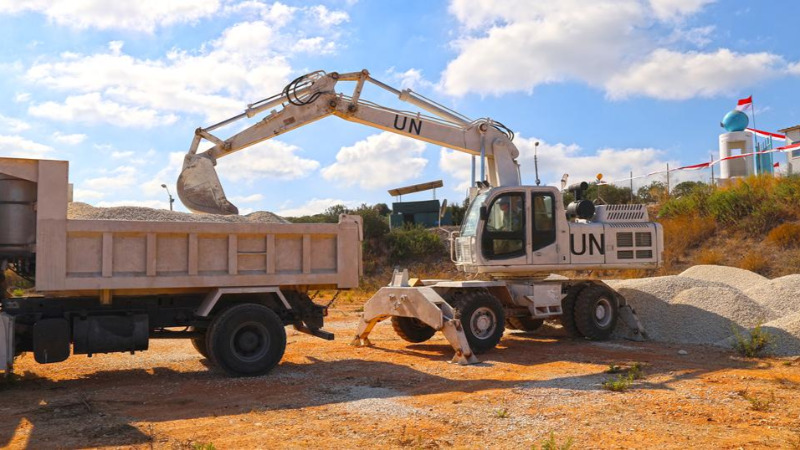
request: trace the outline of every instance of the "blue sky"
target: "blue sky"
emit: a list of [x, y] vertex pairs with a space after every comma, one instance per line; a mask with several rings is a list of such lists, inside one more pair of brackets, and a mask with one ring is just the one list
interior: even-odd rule
[[[592, 178], [600, 171], [609, 179], [645, 174], [665, 167], [705, 162], [716, 151], [720, 120], [741, 98], [753, 95], [757, 128], [772, 131], [800, 124], [800, 41], [791, 25], [800, 14], [797, 1], [691, 0], [583, 0], [321, 1], [189, 0], [118, 2], [95, 0], [0, 0], [0, 68], [0, 156], [68, 159], [76, 200], [102, 206], [125, 204], [167, 208], [163, 182], [173, 187], [195, 129], [239, 113], [247, 104], [279, 92], [292, 78], [314, 70], [346, 72], [367, 68], [375, 78], [400, 88], [411, 88], [472, 118], [491, 117], [516, 131], [524, 182], [533, 183], [533, 143], [539, 140], [540, 179], [554, 185], [567, 172], [572, 182]], [[268, 210], [289, 215], [320, 212], [330, 205], [391, 202], [387, 189], [443, 178], [445, 183], [437, 197], [461, 201], [469, 177], [470, 157], [331, 117], [219, 160], [218, 170], [227, 194], [243, 211]], [[400, 102], [371, 87], [363, 97], [388, 106], [401, 106]], [[672, 174], [674, 179], [709, 179], [709, 171]], [[235, 126], [217, 134], [224, 138], [242, 128]], [[404, 199], [429, 199], [431, 193], [419, 193]]]

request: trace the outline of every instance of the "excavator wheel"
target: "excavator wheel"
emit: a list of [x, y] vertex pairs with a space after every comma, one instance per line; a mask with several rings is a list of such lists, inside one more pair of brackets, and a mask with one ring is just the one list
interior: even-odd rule
[[567, 295], [562, 300], [562, 315], [559, 317], [563, 328], [570, 337], [581, 337], [585, 336], [579, 331], [575, 321], [575, 305], [576, 299], [579, 294], [586, 286], [582, 284], [571, 286], [568, 290]]
[[408, 342], [415, 343], [419, 343], [427, 341], [435, 334], [436, 330], [415, 318], [393, 316], [391, 319], [392, 326], [394, 330], [400, 338]]
[[575, 303], [575, 323], [578, 329], [585, 338], [592, 340], [604, 340], [610, 337], [616, 325], [619, 316], [619, 312], [617, 300], [608, 290], [601, 286], [593, 285], [585, 288], [578, 293]]
[[498, 344], [505, 330], [505, 314], [502, 305], [498, 299], [485, 290], [461, 291], [453, 300], [451, 304], [456, 310], [456, 317], [460, 318], [463, 330], [471, 348], [474, 353], [482, 353], [492, 349]]
[[539, 319], [535, 319], [531, 317], [510, 317], [506, 319], [506, 327], [510, 329], [519, 330], [527, 332], [533, 332], [539, 329], [543, 324], [545, 320]]

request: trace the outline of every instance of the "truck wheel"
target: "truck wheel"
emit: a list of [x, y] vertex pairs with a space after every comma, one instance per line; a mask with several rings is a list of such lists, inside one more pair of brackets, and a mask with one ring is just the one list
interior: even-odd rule
[[[191, 338], [191, 342], [196, 351], [202, 356], [209, 359], [206, 343], [206, 333], [204, 332], [202, 336], [193, 338]], [[198, 330], [193, 328], [191, 331], [196, 331]]]
[[284, 353], [286, 345], [286, 334], [284, 325], [276, 313], [267, 307], [259, 304], [247, 303], [234, 306], [224, 311], [213, 320], [206, 334], [206, 344], [209, 360], [232, 376], [259, 376], [267, 373], [278, 364]]
[[521, 330], [527, 332], [533, 332], [539, 329], [543, 324], [545, 320], [539, 319], [534, 319], [531, 317], [511, 317], [506, 319], [506, 327], [516, 330]]
[[418, 319], [406, 317], [393, 316], [391, 319], [392, 326], [397, 335], [402, 339], [408, 342], [415, 343], [419, 343], [427, 341], [435, 334], [436, 330]]
[[562, 300], [562, 315], [559, 317], [563, 328], [569, 337], [583, 337], [583, 334], [579, 330], [576, 324], [575, 317], [575, 304], [578, 294], [584, 289], [584, 285], [577, 285], [569, 288], [566, 296]]
[[486, 291], [473, 291], [464, 293], [454, 301], [454, 306], [461, 321], [463, 330], [473, 352], [482, 353], [496, 347], [504, 332], [505, 315], [502, 305], [499, 300]]
[[606, 289], [601, 286], [596, 285], [587, 287], [580, 291], [575, 302], [575, 323], [579, 331], [587, 338], [593, 340], [604, 340], [609, 338], [615, 328], [618, 317], [618, 306], [616, 298]]

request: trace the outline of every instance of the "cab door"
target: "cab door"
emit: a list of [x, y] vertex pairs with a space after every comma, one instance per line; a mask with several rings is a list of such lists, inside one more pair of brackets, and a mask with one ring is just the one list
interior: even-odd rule
[[508, 191], [499, 194], [492, 198], [487, 206], [480, 240], [481, 254], [486, 265], [518, 265], [527, 264], [529, 249], [529, 213], [527, 193], [523, 191]]
[[558, 264], [559, 262], [557, 239], [556, 213], [558, 209], [556, 203], [556, 198], [552, 192], [532, 190], [530, 193], [531, 235], [531, 251], [529, 264], [538, 265]]

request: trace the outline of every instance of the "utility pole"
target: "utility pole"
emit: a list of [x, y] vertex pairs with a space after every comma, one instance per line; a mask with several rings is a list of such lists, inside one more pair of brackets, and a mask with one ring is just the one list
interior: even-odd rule
[[175, 201], [168, 188], [166, 184], [162, 184], [161, 187], [167, 190], [169, 201], [169, 205], [170, 211], [173, 211], [173, 205], [174, 201]]

